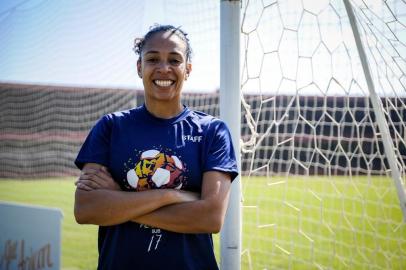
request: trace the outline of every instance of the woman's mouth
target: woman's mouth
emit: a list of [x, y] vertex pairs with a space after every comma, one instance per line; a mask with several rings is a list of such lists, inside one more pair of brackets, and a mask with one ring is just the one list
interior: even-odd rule
[[158, 86], [161, 87], [168, 87], [172, 85], [173, 83], [174, 85], [174, 81], [170, 80], [153, 80], [153, 83]]

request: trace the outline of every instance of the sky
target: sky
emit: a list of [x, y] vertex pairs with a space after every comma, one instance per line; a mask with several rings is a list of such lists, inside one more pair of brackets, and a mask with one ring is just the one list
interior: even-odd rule
[[[0, 82], [6, 82], [142, 89], [142, 83], [136, 72], [136, 56], [132, 50], [134, 38], [143, 36], [154, 23], [178, 25], [189, 34], [193, 53], [192, 59], [193, 69], [192, 74], [184, 86], [184, 91], [197, 92], [213, 92], [220, 88], [220, 0], [15, 0], [0, 0]], [[297, 94], [312, 95], [339, 95], [343, 94], [364, 95], [368, 92], [351, 30], [342, 0], [248, 0], [241, 3], [242, 18], [241, 53], [241, 80], [242, 90], [247, 93]], [[371, 22], [376, 35], [364, 38], [364, 42], [374, 48], [369, 52], [371, 70], [376, 80], [377, 90], [406, 94], [406, 3], [401, 0], [393, 0], [385, 2], [396, 12], [398, 20], [393, 22], [393, 15], [381, 0], [351, 0], [357, 9], [359, 19], [365, 24]], [[368, 9], [358, 9], [368, 3]], [[379, 78], [384, 73], [385, 79]], [[377, 45], [376, 40], [383, 43]]]
[[0, 81], [12, 82], [107, 87], [114, 87], [142, 89], [142, 83], [136, 72], [136, 56], [132, 50], [134, 38], [143, 36], [154, 23], [178, 25], [189, 34], [193, 51], [193, 72], [184, 87], [192, 91], [214, 91], [219, 88], [219, 6], [217, 0], [201, 1], [190, 4], [190, 1], [170, 1], [156, 0], [152, 1], [132, 0], [24, 0], [0, 0]]

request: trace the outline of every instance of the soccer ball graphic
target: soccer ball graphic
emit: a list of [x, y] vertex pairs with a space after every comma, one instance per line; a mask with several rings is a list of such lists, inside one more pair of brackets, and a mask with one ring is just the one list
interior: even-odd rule
[[185, 179], [184, 172], [184, 166], [178, 157], [174, 155], [169, 155], [156, 150], [147, 150], [141, 154], [140, 160], [136, 163], [135, 167], [127, 172], [127, 182], [132, 188], [139, 191], [157, 188], [171, 188], [180, 189], [184, 183]]

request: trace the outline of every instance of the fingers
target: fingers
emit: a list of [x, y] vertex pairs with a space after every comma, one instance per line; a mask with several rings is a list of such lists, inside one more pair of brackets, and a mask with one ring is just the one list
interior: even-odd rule
[[102, 171], [107, 175], [111, 177], [111, 175], [107, 168], [103, 166], [101, 167], [101, 171]]
[[115, 182], [112, 176], [106, 167], [102, 166], [101, 169], [101, 170], [103, 173], [103, 178], [106, 182], [107, 187], [110, 189], [117, 190], [122, 190], [116, 181]]
[[82, 171], [82, 173], [80, 177], [81, 179], [83, 176], [83, 179], [95, 181], [99, 183], [101, 185], [103, 185], [103, 182], [108, 182], [113, 179], [112, 178], [110, 174], [107, 170], [108, 169], [103, 169], [103, 167], [99, 168], [101, 169], [96, 169], [88, 168]]
[[81, 180], [79, 180], [75, 182], [76, 187], [79, 189], [81, 189], [87, 191], [91, 191], [97, 189], [92, 186], [94, 185], [91, 185], [89, 181]]
[[80, 176], [75, 184], [78, 188], [89, 191], [89, 190], [102, 189], [121, 190], [118, 184], [114, 180], [106, 167], [102, 166], [98, 168], [87, 168], [83, 169]]

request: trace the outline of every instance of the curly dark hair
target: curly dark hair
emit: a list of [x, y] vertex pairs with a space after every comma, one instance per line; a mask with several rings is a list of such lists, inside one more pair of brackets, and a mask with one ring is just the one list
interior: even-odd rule
[[163, 25], [155, 24], [149, 28], [151, 29], [146, 33], [144, 37], [140, 38], [136, 38], [135, 37], [133, 50], [139, 57], [139, 61], [141, 58], [141, 53], [147, 41], [155, 34], [161, 32], [168, 32], [166, 31], [172, 32], [172, 33], [177, 35], [180, 39], [184, 41], [186, 46], [186, 58], [187, 62], [191, 62], [192, 50], [190, 44], [189, 37], [188, 39], [188, 34], [178, 27], [175, 27], [171, 25]]

